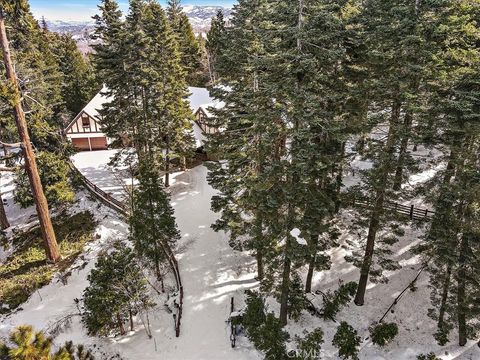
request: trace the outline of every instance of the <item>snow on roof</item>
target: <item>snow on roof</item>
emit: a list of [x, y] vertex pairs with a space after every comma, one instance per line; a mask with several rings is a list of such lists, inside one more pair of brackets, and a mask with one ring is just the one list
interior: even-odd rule
[[83, 110], [83, 111], [89, 115], [94, 118], [99, 119], [99, 110], [101, 110], [102, 109], [104, 104], [110, 102], [110, 98], [104, 95], [104, 93], [109, 90], [104, 86], [100, 92], [87, 104]]
[[[223, 103], [220, 102], [211, 97], [209, 91], [205, 88], [193, 87], [189, 87], [188, 90], [190, 94], [188, 98], [189, 104], [191, 109], [193, 113], [196, 113], [200, 107], [208, 116], [211, 116], [207, 109], [210, 107], [218, 108], [223, 107]], [[99, 112], [103, 107], [104, 104], [110, 101], [109, 97], [105, 96], [105, 92], [107, 92], [108, 88], [104, 86], [100, 92], [88, 103], [82, 111], [94, 118], [99, 118]]]
[[206, 88], [190, 87], [188, 89], [191, 94], [188, 99], [189, 101], [190, 107], [193, 113], [195, 113], [201, 108], [209, 118], [212, 115], [208, 109], [213, 108], [219, 109], [223, 107], [224, 103], [217, 100], [211, 97], [209, 92]]

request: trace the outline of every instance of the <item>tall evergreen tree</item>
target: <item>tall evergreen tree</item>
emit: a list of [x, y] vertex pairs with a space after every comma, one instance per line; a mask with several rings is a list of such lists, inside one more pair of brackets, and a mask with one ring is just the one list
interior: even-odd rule
[[134, 193], [133, 202], [134, 206], [130, 220], [131, 234], [131, 238], [136, 250], [137, 254], [144, 258], [156, 274], [158, 280], [163, 281], [162, 267], [166, 264], [171, 265], [173, 254], [171, 250], [179, 239], [180, 234], [176, 226], [173, 209], [170, 204], [168, 194], [164, 191], [164, 187], [154, 166], [151, 166], [155, 159], [151, 158], [151, 162], [145, 162], [140, 164], [139, 179], [139, 184]]
[[203, 76], [201, 58], [202, 56], [199, 42], [195, 36], [193, 29], [187, 16], [183, 11], [180, 0], [169, 0], [167, 7], [167, 14], [172, 29], [175, 35], [182, 66], [187, 75], [187, 81], [190, 86], [202, 86]]
[[211, 23], [210, 29], [207, 34], [206, 46], [208, 67], [209, 74], [211, 83], [214, 83], [218, 80], [221, 67], [221, 62], [220, 64], [219, 58], [225, 49], [227, 39], [226, 32], [226, 24], [224, 18], [223, 11], [219, 10], [214, 18], [212, 18]]
[[479, 20], [478, 2], [447, 2], [448, 6], [440, 15], [437, 36], [440, 46], [431, 65], [436, 81], [431, 83], [430, 118], [424, 129], [424, 137], [430, 145], [443, 145], [443, 153], [441, 159], [446, 165], [445, 169], [437, 174], [427, 188], [429, 197], [435, 204], [435, 215], [423, 242], [417, 249], [424, 253], [428, 265], [432, 290], [431, 298], [433, 306], [429, 313], [437, 322], [438, 329], [434, 337], [442, 346], [448, 341], [451, 330], [457, 327], [460, 346], [465, 345], [468, 338], [473, 338], [480, 332], [474, 319], [478, 317], [479, 309], [475, 300], [478, 295], [478, 279], [473, 269], [478, 266], [479, 246], [474, 239], [478, 238], [478, 205], [479, 199], [478, 190], [479, 132], [478, 109], [480, 101], [478, 64], [480, 57], [478, 46], [478, 33], [466, 30]]
[[[363, 305], [369, 276], [374, 281], [386, 281], [382, 276], [383, 269], [395, 270], [399, 266], [389, 257], [391, 253], [390, 246], [397, 241], [402, 232], [394, 217], [384, 211], [385, 205], [390, 201], [394, 201], [400, 196], [398, 183], [402, 178], [401, 171], [405, 165], [406, 149], [410, 136], [414, 113], [418, 107], [419, 85], [425, 70], [425, 65], [430, 55], [425, 36], [429, 30], [428, 25], [429, 14], [436, 5], [428, 2], [406, 2], [394, 0], [390, 1], [368, 1], [362, 9], [361, 23], [365, 54], [363, 58], [370, 77], [368, 88], [373, 100], [367, 121], [386, 131], [387, 135], [383, 138], [369, 138], [365, 157], [374, 164], [372, 169], [362, 172], [363, 185], [359, 186], [357, 196], [369, 202], [368, 212], [362, 212], [368, 230], [363, 256], [358, 252], [347, 258], [360, 268], [360, 278], [355, 301], [356, 305]], [[387, 236], [381, 236], [382, 230], [389, 226], [391, 230]], [[402, 21], [396, 21], [400, 13]], [[399, 156], [396, 149], [400, 149]]]

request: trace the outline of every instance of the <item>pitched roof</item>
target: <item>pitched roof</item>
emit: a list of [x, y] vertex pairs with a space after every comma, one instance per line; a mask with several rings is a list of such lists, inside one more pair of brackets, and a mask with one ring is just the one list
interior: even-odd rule
[[209, 112], [209, 108], [216, 108], [218, 109], [223, 107], [224, 103], [217, 100], [211, 97], [209, 92], [206, 88], [192, 87], [187, 88], [191, 94], [188, 98], [191, 110], [194, 114], [201, 108], [208, 117], [210, 117], [213, 115]]
[[105, 95], [105, 92], [109, 90], [104, 86], [100, 92], [84, 107], [83, 111], [89, 115], [94, 118], [99, 119], [99, 110], [103, 109], [103, 104], [110, 102], [110, 98]]

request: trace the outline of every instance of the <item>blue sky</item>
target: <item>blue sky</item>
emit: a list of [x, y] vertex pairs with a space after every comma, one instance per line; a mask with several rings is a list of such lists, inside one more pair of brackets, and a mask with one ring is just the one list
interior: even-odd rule
[[[31, 9], [36, 17], [39, 18], [44, 15], [49, 20], [70, 20], [81, 21], [90, 20], [92, 16], [96, 13], [99, 0], [30, 0]], [[189, 5], [211, 5], [232, 6], [235, 1], [233, 0], [184, 0], [182, 2], [184, 6]], [[124, 11], [128, 8], [128, 0], [117, 0]], [[164, 5], [168, 0], [160, 0], [160, 4]]]

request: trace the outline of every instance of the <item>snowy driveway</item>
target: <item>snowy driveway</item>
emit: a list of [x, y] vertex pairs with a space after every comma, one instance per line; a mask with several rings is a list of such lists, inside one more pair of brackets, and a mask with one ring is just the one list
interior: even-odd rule
[[[217, 217], [210, 209], [210, 201], [215, 192], [206, 181], [207, 170], [203, 165], [183, 173], [174, 174], [172, 204], [174, 208], [178, 226], [182, 235], [178, 257], [181, 275], [185, 291], [184, 308], [180, 338], [165, 335], [164, 331], [173, 333], [173, 327], [168, 324], [167, 330], [158, 328], [159, 336], [155, 336], [157, 344], [156, 352], [153, 342], [146, 339], [145, 334], [139, 333], [126, 342], [118, 341], [114, 348], [127, 359], [167, 359], [177, 360], [216, 359], [259, 359], [256, 351], [243, 345], [241, 340], [236, 349], [231, 349], [229, 339], [230, 333], [226, 321], [230, 311], [230, 300], [233, 295], [238, 303], [244, 289], [256, 286], [254, 259], [244, 254], [234, 251], [230, 248], [225, 233], [215, 233], [210, 227]], [[80, 153], [74, 158], [75, 164], [83, 174], [105, 191], [111, 191], [116, 195], [121, 196], [122, 182], [106, 165], [115, 152], [109, 151], [98, 151], [89, 153]]]

